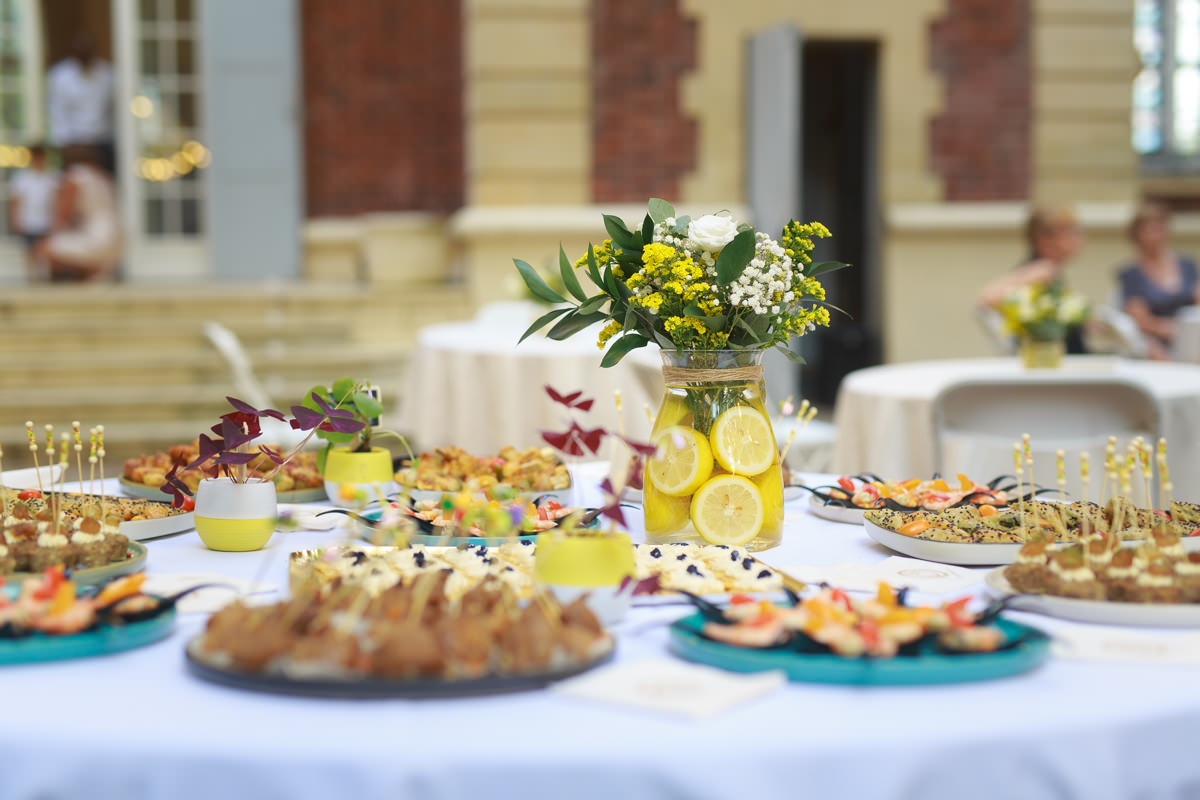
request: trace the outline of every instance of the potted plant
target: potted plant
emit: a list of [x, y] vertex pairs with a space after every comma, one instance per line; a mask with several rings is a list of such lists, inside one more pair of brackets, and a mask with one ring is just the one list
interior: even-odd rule
[[379, 497], [387, 495], [396, 490], [391, 453], [386, 448], [372, 447], [372, 434], [383, 409], [381, 402], [371, 394], [367, 384], [344, 377], [334, 382], [331, 387], [318, 386], [311, 389], [304, 402], [305, 407], [318, 411], [322, 405], [343, 409], [352, 415], [362, 426], [352, 434], [334, 430], [317, 430], [315, 435], [328, 443], [318, 455], [317, 465], [324, 479], [327, 495], [334, 504], [344, 507], [362, 506]]
[[[636, 590], [633, 548], [629, 534], [621, 529], [626, 525], [620, 499], [625, 487], [638, 481], [642, 463], [636, 458], [619, 473], [617, 483], [607, 478], [599, 485], [607, 500], [595, 513], [608, 527], [591, 528], [577, 527], [573, 518], [569, 516], [556, 528], [538, 535], [535, 553], [535, 578], [549, 588], [560, 603], [568, 604], [582, 597], [595, 615], [605, 624], [615, 623], [623, 617]], [[618, 439], [640, 456], [653, 455], [655, 447], [600, 428], [585, 429], [573, 417], [566, 432], [542, 432], [542, 439], [568, 457], [597, 456], [607, 437]], [[547, 386], [546, 391], [550, 398], [571, 412], [590, 410], [594, 402], [577, 391], [564, 395]]]
[[[362, 427], [362, 422], [348, 411], [318, 399], [316, 410], [300, 405], [291, 406], [292, 419], [273, 409], [257, 409], [235, 398], [226, 397], [234, 410], [220, 417], [220, 422], [212, 427], [215, 438], [202, 433], [199, 439], [199, 455], [186, 469], [198, 468], [210, 462], [219, 466], [218, 477], [201, 479], [195, 494], [195, 524], [198, 535], [209, 549], [224, 551], [260, 550], [273, 534], [277, 513], [274, 474], [301, 450], [317, 431], [353, 434]], [[265, 417], [286, 421], [294, 429], [309, 432], [302, 441], [286, 453], [256, 442], [262, 436], [261, 421]], [[183, 462], [177, 462], [166, 477], [163, 490], [173, 495], [173, 505], [181, 506], [191, 490], [177, 475]], [[263, 477], [250, 477], [248, 467], [250, 463], [264, 458], [275, 464]]]
[[[619, 217], [603, 215], [609, 238], [572, 263], [560, 247], [560, 272], [565, 294], [550, 288], [525, 261], [514, 260], [530, 292], [558, 306], [535, 321], [521, 338], [549, 325], [548, 338], [562, 340], [600, 322], [598, 345], [606, 350], [600, 366], [613, 366], [629, 351], [655, 342], [661, 346], [666, 390], [652, 429], [651, 442], [657, 447], [646, 465], [644, 492], [647, 540], [654, 543], [687, 542], [733, 545], [756, 551], [778, 545], [782, 530], [782, 470], [766, 403], [762, 355], [773, 347], [794, 361], [803, 361], [790, 348], [791, 339], [831, 322], [820, 276], [847, 265], [838, 262], [813, 260], [814, 240], [831, 236], [822, 223], [789, 221], [777, 238], [731, 218], [726, 211], [690, 220], [662, 199], [652, 198], [642, 225], [630, 231]], [[579, 271], [600, 291], [594, 295], [585, 290]]]

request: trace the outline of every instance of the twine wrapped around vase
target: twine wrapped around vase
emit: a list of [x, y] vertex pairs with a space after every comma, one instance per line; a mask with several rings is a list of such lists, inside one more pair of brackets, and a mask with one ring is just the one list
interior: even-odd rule
[[721, 383], [737, 382], [748, 383], [757, 383], [763, 380], [764, 371], [761, 365], [750, 366], [719, 368], [699, 368], [664, 366], [662, 370], [664, 382], [669, 385]]

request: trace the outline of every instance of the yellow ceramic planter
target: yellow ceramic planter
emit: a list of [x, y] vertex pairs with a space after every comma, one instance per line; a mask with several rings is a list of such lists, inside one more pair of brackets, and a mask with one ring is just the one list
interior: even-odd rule
[[323, 475], [327, 495], [334, 504], [345, 507], [360, 506], [376, 500], [380, 494], [385, 496], [395, 491], [396, 485], [393, 480], [392, 458], [390, 452], [383, 448], [373, 448], [368, 452], [353, 452], [344, 448], [330, 449], [327, 456]]
[[261, 549], [273, 535], [277, 513], [277, 502], [274, 482], [256, 481], [235, 484], [228, 478], [203, 479], [196, 490], [195, 527], [201, 539], [209, 549], [220, 551], [251, 551]]
[[627, 534], [587, 534], [565, 535], [551, 531], [539, 534], [535, 554], [535, 579], [547, 586], [561, 604], [566, 605], [582, 597], [602, 624], [610, 625], [620, 621], [628, 609], [631, 597], [631, 588], [620, 589], [626, 578], [633, 578], [635, 571], [632, 541]]

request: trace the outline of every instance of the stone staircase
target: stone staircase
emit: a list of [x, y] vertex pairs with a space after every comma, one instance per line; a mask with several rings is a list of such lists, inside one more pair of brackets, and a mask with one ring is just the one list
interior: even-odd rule
[[76, 418], [86, 427], [104, 423], [111, 472], [124, 458], [193, 439], [228, 409], [224, 396], [238, 393], [231, 368], [204, 335], [204, 323], [217, 321], [238, 335], [259, 380], [278, 408], [297, 402], [311, 386], [345, 376], [370, 379], [382, 387], [387, 408], [393, 409], [401, 395], [405, 363], [420, 326], [471, 316], [465, 291], [453, 285], [425, 284], [397, 287], [357, 284], [293, 283], [178, 286], [4, 287], [0, 302], [0, 439], [8, 469], [32, 465], [26, 447], [24, 420], [53, 424], [61, 432]]

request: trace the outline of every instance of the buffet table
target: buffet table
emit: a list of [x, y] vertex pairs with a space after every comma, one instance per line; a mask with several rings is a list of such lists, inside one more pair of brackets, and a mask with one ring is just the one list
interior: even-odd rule
[[[354, 701], [305, 699], [255, 694], [204, 683], [184, 671], [183, 644], [204, 625], [202, 615], [183, 615], [170, 639], [108, 658], [0, 668], [8, 703], [0, 727], [0, 795], [6, 798], [61, 797], [280, 798], [537, 797], [612, 798], [847, 797], [944, 798], [1176, 797], [1200, 784], [1193, 737], [1200, 732], [1200, 689], [1192, 682], [1195, 668], [1053, 660], [1035, 672], [1002, 681], [923, 688], [864, 688], [795, 684], [699, 723], [569, 699], [546, 691], [475, 699]], [[262, 553], [222, 553], [205, 550], [194, 531], [149, 543], [151, 573], [213, 572], [285, 586], [288, 552], [345, 540], [342, 532], [278, 532]], [[788, 501], [783, 546], [761, 555], [774, 565], [876, 562], [890, 555], [856, 527], [818, 520], [801, 500]], [[638, 608], [617, 628], [619, 660], [666, 658], [667, 622], [690, 612], [685, 606]], [[1020, 619], [1054, 630], [1053, 620], [1021, 614]]]
[[1200, 486], [1200, 366], [1195, 365], [1084, 356], [1067, 358], [1058, 370], [1026, 370], [1016, 358], [927, 361], [873, 367], [849, 373], [840, 386], [835, 413], [837, 435], [832, 468], [839, 473], [852, 474], [865, 470], [894, 479], [932, 475], [936, 468], [936, 441], [933, 416], [933, 401], [940, 391], [959, 381], [977, 380], [1025, 382], [1114, 378], [1132, 381], [1144, 386], [1159, 404], [1161, 433], [1171, 444], [1171, 469], [1177, 487]]
[[585, 333], [561, 342], [535, 333], [518, 346], [517, 341], [534, 317], [524, 318], [487, 318], [428, 326], [418, 331], [417, 344], [407, 369], [406, 392], [401, 402], [397, 429], [414, 437], [414, 447], [424, 450], [453, 444], [475, 453], [496, 452], [509, 443], [523, 448], [540, 443], [539, 431], [562, 427], [562, 408], [548, 400], [543, 387], [549, 385], [564, 393], [580, 389], [597, 401], [587, 423], [617, 429], [617, 414], [613, 398], [615, 389], [622, 392], [625, 424], [631, 436], [644, 437], [650, 432], [644, 405], [657, 409], [662, 397], [661, 363], [656, 347], [633, 352], [615, 367], [602, 370], [594, 333]]

